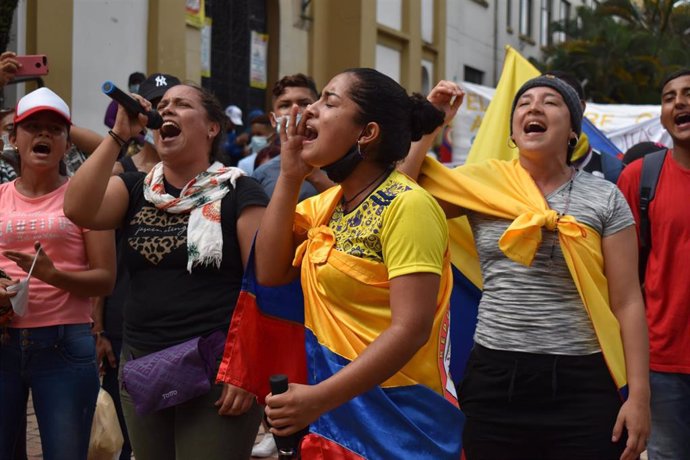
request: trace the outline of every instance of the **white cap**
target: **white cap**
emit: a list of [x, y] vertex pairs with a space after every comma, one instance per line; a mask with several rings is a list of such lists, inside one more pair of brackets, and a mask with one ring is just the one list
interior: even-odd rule
[[234, 125], [239, 126], [243, 126], [242, 117], [242, 111], [238, 106], [234, 105], [229, 105], [225, 110], [226, 116], [231, 120]]
[[70, 109], [63, 99], [59, 97], [56, 93], [45, 87], [41, 87], [21, 98], [18, 102], [14, 118], [14, 123], [17, 123], [34, 114], [41, 111], [51, 111], [56, 113], [64, 118], [69, 125], [71, 122]]

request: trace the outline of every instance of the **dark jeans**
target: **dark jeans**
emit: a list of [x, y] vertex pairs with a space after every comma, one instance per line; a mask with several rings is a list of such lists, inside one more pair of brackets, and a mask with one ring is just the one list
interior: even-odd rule
[[124, 439], [124, 442], [119, 460], [128, 460], [131, 458], [132, 450], [130, 443], [120, 398], [120, 392], [118, 374], [119, 361], [122, 345], [122, 340], [118, 338], [110, 338], [112, 349], [116, 359], [116, 367], [110, 367], [108, 362], [104, 363], [105, 371], [102, 382], [102, 386], [110, 395], [114, 402], [118, 418]]
[[465, 376], [459, 388], [460, 405], [467, 418], [463, 433], [463, 447], [468, 460], [585, 460], [618, 459], [624, 450], [627, 437], [614, 444], [611, 439], [613, 429], [622, 401], [600, 353], [584, 356], [546, 355], [492, 350], [475, 344], [468, 362]]
[[[251, 409], [240, 416], [222, 416], [218, 414], [218, 408], [214, 404], [221, 397], [222, 385], [213, 385], [210, 392], [179, 405], [141, 416], [136, 413], [133, 402], [125, 389], [121, 387], [121, 401], [134, 454], [137, 460], [245, 460], [250, 458], [253, 445], [258, 432], [261, 418], [260, 406], [255, 402]], [[120, 363], [120, 372], [130, 356], [140, 357], [146, 354], [132, 349], [124, 343]]]
[[648, 460], [663, 460], [690, 459], [690, 374], [650, 372], [651, 394], [651, 416], [652, 424], [648, 447]]
[[77, 460], [86, 459], [92, 421], [99, 389], [98, 371], [96, 363], [95, 344], [89, 324], [79, 324], [23, 329], [9, 328], [9, 343], [0, 347], [0, 460], [13, 458], [16, 444], [25, 433], [21, 428], [26, 414], [28, 395], [31, 390], [45, 460]]

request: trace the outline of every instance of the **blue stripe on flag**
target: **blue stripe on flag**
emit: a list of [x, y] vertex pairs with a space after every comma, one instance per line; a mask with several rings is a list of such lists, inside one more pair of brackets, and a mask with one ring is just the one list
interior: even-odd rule
[[[378, 386], [331, 411], [324, 414], [310, 426], [310, 432], [335, 442], [367, 459], [419, 458], [459, 460], [461, 447], [462, 413], [441, 395], [423, 385], [412, 385], [383, 389]], [[306, 330], [309, 384], [325, 380], [347, 365], [349, 361], [322, 346], [311, 331]]]

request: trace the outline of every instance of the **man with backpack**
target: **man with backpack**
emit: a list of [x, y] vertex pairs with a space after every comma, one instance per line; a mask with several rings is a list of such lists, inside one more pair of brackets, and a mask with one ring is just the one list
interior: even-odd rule
[[673, 140], [673, 147], [660, 153], [653, 153], [631, 163], [623, 170], [618, 183], [630, 206], [637, 222], [640, 240], [643, 281], [650, 345], [650, 375], [652, 428], [648, 446], [649, 460], [690, 458], [690, 265], [690, 208], [687, 203], [690, 198], [690, 68], [668, 75], [662, 86], [661, 101], [661, 122]]
[[[621, 160], [612, 155], [600, 152], [592, 148], [586, 135], [583, 131], [580, 136], [571, 158], [573, 166], [590, 173], [595, 176], [603, 178], [613, 183], [616, 183], [624, 166]], [[582, 108], [582, 113], [584, 114], [586, 106], [584, 87], [575, 75], [569, 72], [558, 70], [545, 71], [545, 75], [555, 77], [563, 81], [569, 85], [577, 92]]]

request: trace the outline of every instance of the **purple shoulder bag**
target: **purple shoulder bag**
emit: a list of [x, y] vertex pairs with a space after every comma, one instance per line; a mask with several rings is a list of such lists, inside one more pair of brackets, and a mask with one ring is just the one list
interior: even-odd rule
[[144, 415], [180, 404], [209, 392], [215, 371], [217, 358], [222, 354], [226, 336], [222, 331], [217, 331], [206, 337], [198, 337], [174, 346], [126, 362], [122, 370], [122, 385], [132, 398], [137, 414]]

